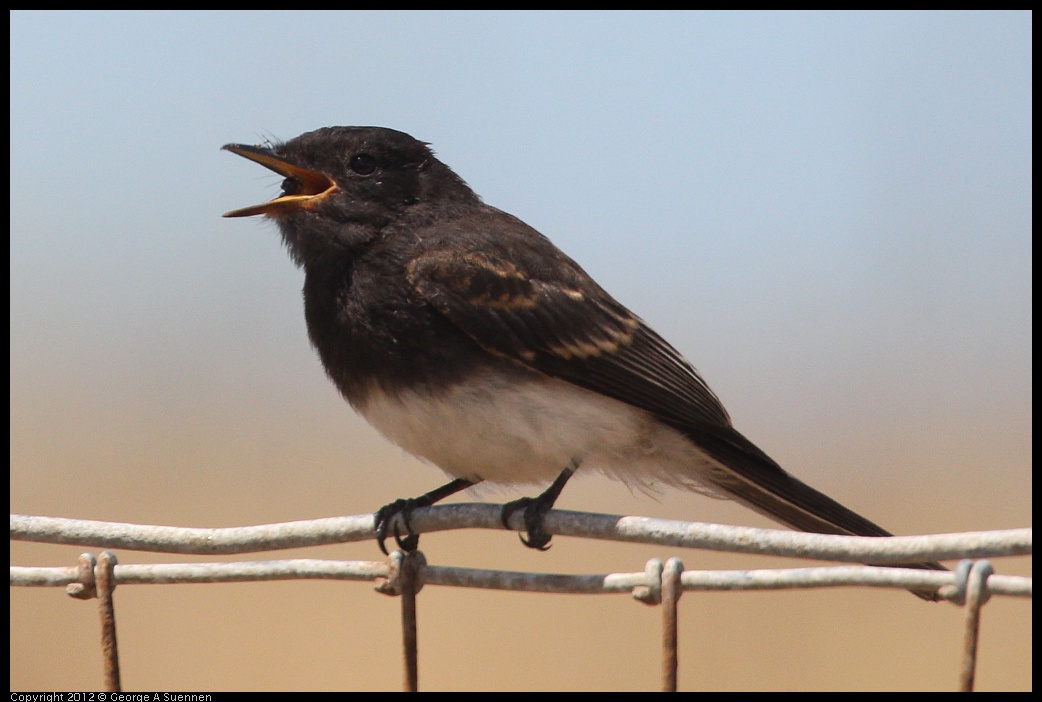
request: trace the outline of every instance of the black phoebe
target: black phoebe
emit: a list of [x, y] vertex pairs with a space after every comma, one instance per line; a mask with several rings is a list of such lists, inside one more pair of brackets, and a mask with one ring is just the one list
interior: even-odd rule
[[[810, 533], [891, 537], [890, 533], [791, 476], [734, 428], [723, 405], [688, 361], [643, 321], [614, 299], [544, 236], [516, 218], [484, 203], [427, 145], [402, 132], [379, 127], [329, 127], [264, 147], [232, 144], [222, 147], [283, 175], [282, 194], [268, 202], [226, 213], [226, 217], [265, 215], [276, 220], [292, 259], [306, 272], [303, 293], [308, 333], [328, 374], [347, 401], [388, 439], [455, 477], [449, 484], [417, 498], [393, 502], [376, 512], [376, 532], [382, 550], [392, 516], [400, 513], [407, 528], [409, 512], [483, 481], [498, 483], [552, 483], [541, 496], [508, 502], [503, 511], [504, 526], [514, 510], [523, 509], [529, 546], [545, 549], [550, 539], [541, 521], [574, 471], [596, 469], [642, 489], [669, 484], [735, 500], [788, 526]], [[417, 547], [418, 535], [395, 538], [406, 550]], [[912, 567], [945, 569], [937, 563], [916, 563]], [[936, 599], [935, 592], [917, 592], [922, 598]]]

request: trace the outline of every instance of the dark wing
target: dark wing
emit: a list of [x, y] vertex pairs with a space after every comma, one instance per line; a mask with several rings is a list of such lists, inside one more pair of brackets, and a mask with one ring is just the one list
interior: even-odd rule
[[693, 425], [730, 426], [730, 421], [724, 407], [687, 361], [642, 321], [607, 294], [569, 260], [555, 260], [540, 278], [512, 263], [482, 252], [441, 251], [430, 252], [413, 261], [409, 267], [410, 282], [433, 306], [487, 351], [515, 359], [535, 369], [642, 408], [684, 428]]
[[646, 410], [679, 431], [727, 470], [714, 477], [716, 486], [758, 511], [798, 529], [820, 533], [890, 536], [889, 532], [794, 478], [735, 429], [721, 403], [690, 364], [660, 336], [598, 286], [576, 264], [559, 252], [512, 256], [510, 261], [485, 251], [442, 249], [425, 253], [411, 262], [408, 273], [411, 282], [429, 303], [487, 351], [513, 359], [549, 375]]

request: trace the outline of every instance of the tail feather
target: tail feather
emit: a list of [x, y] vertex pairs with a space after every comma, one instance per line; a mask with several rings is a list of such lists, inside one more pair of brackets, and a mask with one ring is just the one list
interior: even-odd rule
[[[715, 431], [710, 435], [688, 433], [691, 439], [728, 471], [716, 485], [738, 501], [763, 514], [794, 529], [811, 533], [879, 537], [889, 537], [893, 534], [790, 475], [768, 456], [733, 428], [723, 432]], [[932, 570], [949, 570], [938, 562], [916, 562], [891, 566]], [[934, 590], [910, 590], [924, 600], [935, 601], [941, 599]]]

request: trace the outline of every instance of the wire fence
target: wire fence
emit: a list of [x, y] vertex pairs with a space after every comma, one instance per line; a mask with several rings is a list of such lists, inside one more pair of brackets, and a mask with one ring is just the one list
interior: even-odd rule
[[[302, 559], [208, 563], [118, 564], [114, 553], [84, 554], [73, 567], [11, 567], [11, 586], [65, 588], [70, 597], [99, 600], [106, 689], [121, 690], [113, 592], [116, 585], [239, 582], [310, 579], [376, 581], [378, 592], [401, 598], [405, 690], [417, 690], [416, 595], [424, 585], [551, 593], [628, 594], [642, 602], [663, 607], [662, 690], [677, 690], [677, 604], [684, 591], [733, 591], [825, 588], [856, 586], [936, 591], [941, 598], [964, 608], [965, 623], [958, 689], [973, 690], [981, 609], [991, 596], [1031, 598], [1031, 578], [996, 574], [988, 558], [1031, 555], [1031, 529], [883, 538], [836, 536], [636, 517], [553, 510], [545, 518], [546, 531], [555, 535], [740, 553], [877, 564], [754, 570], [686, 570], [679, 558], [649, 560], [640, 572], [596, 574], [561, 574], [465, 568], [428, 564], [422, 552], [394, 552], [386, 561], [345, 561]], [[127, 524], [11, 514], [11, 540], [178, 554], [242, 554], [374, 539], [372, 514], [246, 527], [206, 529]], [[471, 528], [502, 529], [499, 506], [487, 504], [451, 504], [415, 510], [409, 521], [415, 533]], [[954, 571], [936, 571], [886, 566], [892, 564], [961, 559]], [[524, 528], [518, 513], [510, 525], [519, 531]]]

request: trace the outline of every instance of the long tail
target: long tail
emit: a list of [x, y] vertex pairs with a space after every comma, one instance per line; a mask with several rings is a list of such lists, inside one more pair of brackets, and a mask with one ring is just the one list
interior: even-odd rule
[[[880, 537], [889, 537], [893, 534], [790, 475], [761, 450], [732, 428], [720, 429], [715, 426], [711, 432], [688, 432], [689, 438], [729, 471], [715, 484], [738, 501], [771, 518], [795, 529], [812, 533]], [[917, 562], [893, 566], [933, 570], [949, 570], [938, 562]], [[935, 601], [941, 599], [935, 590], [910, 590], [924, 600]]]

